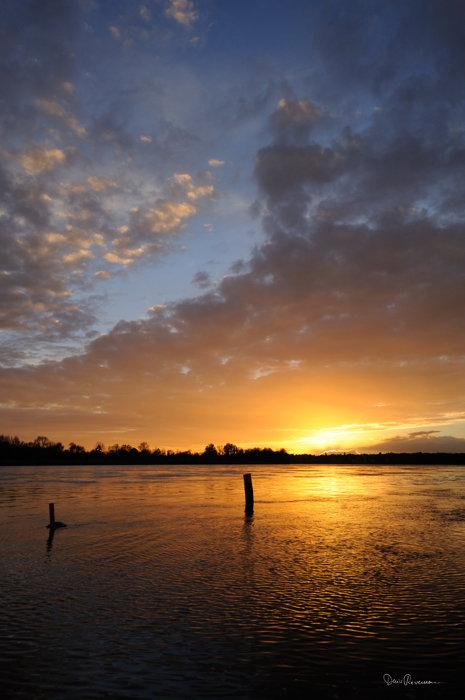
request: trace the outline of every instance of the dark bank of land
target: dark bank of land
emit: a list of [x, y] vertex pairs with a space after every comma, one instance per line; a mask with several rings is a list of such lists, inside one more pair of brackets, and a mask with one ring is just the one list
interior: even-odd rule
[[201, 452], [164, 450], [158, 448], [150, 449], [147, 443], [143, 442], [136, 448], [126, 444], [115, 444], [106, 449], [102, 443], [97, 443], [96, 447], [88, 451], [83, 447], [72, 442], [67, 449], [61, 442], [54, 442], [41, 435], [32, 442], [24, 442], [15, 437], [0, 435], [0, 466], [31, 465], [112, 465], [203, 464], [370, 464], [377, 465], [402, 464], [465, 465], [465, 453], [389, 453], [367, 454], [343, 453], [325, 453], [320, 455], [306, 454], [291, 454], [284, 449], [258, 448], [243, 449], [231, 443], [219, 446], [210, 444]]

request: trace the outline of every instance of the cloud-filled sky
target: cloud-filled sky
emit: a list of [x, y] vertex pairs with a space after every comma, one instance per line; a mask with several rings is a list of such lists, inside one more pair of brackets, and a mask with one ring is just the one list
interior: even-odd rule
[[209, 443], [283, 447], [294, 452], [350, 451], [465, 451], [464, 321], [465, 281], [465, 5], [457, 0], [237, 0], [225, 3], [219, 0], [3, 0], [0, 11], [0, 69], [1, 431], [29, 440], [39, 435], [92, 448], [97, 441], [197, 450]]

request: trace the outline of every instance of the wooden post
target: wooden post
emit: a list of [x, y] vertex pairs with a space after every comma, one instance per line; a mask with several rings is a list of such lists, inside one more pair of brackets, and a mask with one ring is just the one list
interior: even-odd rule
[[55, 527], [55, 520], [54, 503], [50, 503], [49, 506], [50, 522], [50, 526], [49, 524], [50, 529], [54, 529]]
[[57, 528], [63, 528], [67, 527], [67, 525], [61, 522], [57, 521], [55, 521], [55, 517], [54, 504], [50, 502], [49, 507], [50, 522], [46, 527], [46, 528], [51, 530], [51, 532], [55, 530]]
[[253, 489], [251, 475], [250, 473], [243, 475], [245, 492], [245, 496], [246, 502], [245, 511], [246, 515], [252, 515], [253, 513], [254, 498], [253, 493]]

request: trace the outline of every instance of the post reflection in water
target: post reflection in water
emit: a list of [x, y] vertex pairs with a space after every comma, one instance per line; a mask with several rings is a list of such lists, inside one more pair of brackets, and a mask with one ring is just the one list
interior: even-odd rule
[[[244, 489], [240, 467], [23, 468], [3, 469], [2, 502], [10, 506], [1, 510], [4, 530], [10, 532], [0, 583], [5, 601], [0, 613], [0, 656], [7, 697], [78, 697], [115, 697], [237, 698], [284, 700], [289, 697], [335, 698], [378, 697], [392, 699], [393, 687], [383, 682], [384, 675], [432, 683], [420, 697], [457, 698], [465, 636], [463, 585], [465, 570], [465, 484], [461, 468], [401, 467], [257, 467], [253, 472], [256, 502], [254, 515], [244, 513]], [[57, 498], [73, 523], [52, 553], [55, 531], [51, 529], [43, 558], [43, 504]], [[99, 514], [95, 517], [94, 498], [99, 496]], [[47, 645], [43, 644], [44, 622], [47, 629]]]
[[244, 556], [245, 554], [244, 564], [245, 566], [250, 565], [251, 561], [250, 554], [251, 556], [252, 550], [253, 538], [254, 534], [253, 529], [254, 522], [253, 515], [245, 515], [242, 530], [242, 534], [244, 545]]
[[53, 528], [51, 528], [50, 531], [50, 533], [47, 539], [46, 544], [46, 548], [48, 554], [52, 549], [53, 545], [53, 540], [55, 532]]

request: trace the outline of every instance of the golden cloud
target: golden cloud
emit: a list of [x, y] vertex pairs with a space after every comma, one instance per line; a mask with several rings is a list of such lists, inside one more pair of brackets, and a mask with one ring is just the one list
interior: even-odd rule
[[37, 143], [32, 149], [21, 157], [21, 162], [24, 169], [30, 174], [37, 174], [44, 171], [53, 169], [56, 165], [63, 165], [66, 160], [66, 155], [62, 150], [54, 148], [48, 148]]

